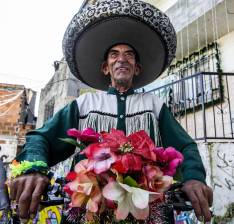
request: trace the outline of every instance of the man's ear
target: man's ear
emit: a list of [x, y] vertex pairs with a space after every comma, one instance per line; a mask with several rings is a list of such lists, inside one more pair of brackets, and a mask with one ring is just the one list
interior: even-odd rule
[[135, 72], [135, 74], [136, 76], [140, 74], [142, 70], [142, 65], [140, 63], [136, 63]]
[[104, 75], [108, 75], [109, 73], [109, 69], [106, 61], [104, 61], [101, 66], [101, 70]]

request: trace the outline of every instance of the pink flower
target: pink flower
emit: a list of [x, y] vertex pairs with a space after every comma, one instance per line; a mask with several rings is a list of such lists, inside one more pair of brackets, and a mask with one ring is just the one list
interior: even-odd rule
[[96, 174], [99, 174], [106, 171], [110, 169], [111, 165], [117, 160], [117, 157], [115, 153], [111, 151], [111, 149], [109, 146], [109, 144], [104, 142], [105, 143], [94, 143], [90, 145], [81, 152], [81, 154], [85, 154], [89, 161], [87, 166], [89, 171], [93, 170]]
[[86, 204], [86, 208], [88, 212], [90, 212], [94, 213], [98, 212], [99, 206], [102, 200], [102, 197], [101, 190], [98, 183], [96, 176], [94, 173], [90, 172], [86, 169], [88, 161], [89, 160], [82, 160], [75, 166], [75, 170], [76, 176], [74, 179], [74, 173], [71, 174], [73, 181], [67, 183], [64, 189], [67, 192], [71, 195], [71, 201], [70, 206], [73, 207], [80, 207]]
[[169, 176], [163, 176], [163, 172], [161, 171], [159, 167], [151, 165], [147, 165], [142, 168], [142, 174], [140, 178], [140, 185], [145, 189], [150, 191], [159, 192], [163, 192], [168, 189], [171, 184], [172, 184], [173, 178]]
[[97, 142], [99, 141], [100, 135], [100, 134], [96, 132], [91, 128], [87, 128], [82, 131], [77, 130], [77, 129], [74, 128], [72, 129], [67, 130], [67, 135], [72, 136], [70, 137], [75, 137], [82, 142], [88, 143]]
[[166, 175], [172, 176], [175, 174], [177, 166], [178, 166], [182, 163], [183, 159], [183, 155], [178, 151], [173, 148], [174, 147], [169, 147], [165, 149], [160, 147], [156, 148], [155, 147], [154, 151], [156, 155], [157, 159], [157, 164], [163, 172], [165, 176]]

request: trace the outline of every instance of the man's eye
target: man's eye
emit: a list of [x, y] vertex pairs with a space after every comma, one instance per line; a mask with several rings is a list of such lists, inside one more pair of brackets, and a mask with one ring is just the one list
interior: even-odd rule
[[118, 54], [114, 52], [109, 55], [111, 56], [109, 57], [114, 58], [118, 56]]
[[134, 54], [130, 52], [128, 53], [126, 53], [125, 56], [129, 58], [134, 58]]

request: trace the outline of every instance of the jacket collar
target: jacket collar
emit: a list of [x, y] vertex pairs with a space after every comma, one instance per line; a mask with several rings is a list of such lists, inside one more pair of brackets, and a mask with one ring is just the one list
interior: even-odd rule
[[134, 94], [134, 89], [132, 87], [125, 92], [122, 93], [117, 90], [117, 89], [113, 87], [109, 87], [108, 92], [107, 90], [107, 94], [117, 95], [126, 96]]

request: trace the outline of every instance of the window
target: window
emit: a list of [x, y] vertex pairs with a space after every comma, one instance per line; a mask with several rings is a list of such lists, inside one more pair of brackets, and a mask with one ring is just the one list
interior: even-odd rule
[[[169, 103], [176, 105], [180, 108], [185, 109], [191, 108], [202, 103], [202, 102], [207, 103], [214, 101], [220, 98], [220, 89], [221, 81], [219, 73], [214, 74], [211, 72], [221, 72], [218, 45], [217, 43], [212, 43], [207, 47], [203, 48], [200, 52], [195, 52], [188, 57], [182, 60], [171, 66], [168, 71], [168, 75], [178, 77], [177, 80], [188, 77], [192, 77], [179, 82], [175, 85], [173, 85], [171, 91], [173, 96], [169, 98], [174, 101]], [[206, 75], [200, 76], [191, 76], [200, 73], [211, 73]]]
[[51, 118], [53, 116], [54, 110], [54, 105], [55, 101], [53, 97], [52, 99], [47, 102], [45, 106], [44, 115], [44, 122]]

